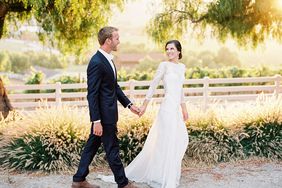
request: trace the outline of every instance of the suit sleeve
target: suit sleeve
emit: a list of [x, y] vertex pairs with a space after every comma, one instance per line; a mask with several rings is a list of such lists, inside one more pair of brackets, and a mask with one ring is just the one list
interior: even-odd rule
[[91, 63], [90, 63], [87, 69], [87, 92], [88, 90], [87, 98], [89, 106], [90, 116], [90, 120], [91, 122], [102, 119], [101, 118], [100, 116], [99, 101], [99, 92], [101, 84], [102, 78], [103, 73], [102, 75], [103, 70], [102, 65], [98, 63], [93, 62]]
[[118, 100], [124, 107], [125, 109], [128, 105], [128, 104], [132, 103], [131, 102], [123, 92], [117, 82], [116, 87], [116, 91], [118, 99]]

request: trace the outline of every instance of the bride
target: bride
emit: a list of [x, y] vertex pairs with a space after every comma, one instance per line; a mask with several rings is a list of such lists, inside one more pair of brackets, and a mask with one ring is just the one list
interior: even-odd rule
[[[171, 40], [166, 43], [165, 48], [168, 60], [159, 64], [157, 71], [152, 82], [151, 83], [145, 99], [141, 107], [139, 116], [142, 116], [145, 112], [148, 104], [153, 95], [156, 88], [162, 79], [164, 85], [165, 95], [160, 107], [158, 114], [150, 130], [142, 151], [137, 156], [125, 169], [126, 176], [131, 180], [137, 182], [146, 183], [153, 187], [160, 188], [176, 188], [179, 184], [181, 173], [181, 163], [189, 141], [185, 122], [188, 118], [188, 115], [184, 99], [183, 88], [183, 83], [185, 79], [185, 65], [179, 62], [182, 57], [181, 51], [182, 49], [180, 42], [176, 40]], [[114, 182], [113, 176], [100, 176], [101, 179], [108, 182]]]

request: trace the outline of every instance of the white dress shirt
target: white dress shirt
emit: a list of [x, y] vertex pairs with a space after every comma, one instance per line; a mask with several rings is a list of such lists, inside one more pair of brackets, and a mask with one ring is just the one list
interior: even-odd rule
[[97, 50], [99, 51], [103, 54], [110, 64], [113, 70], [114, 74], [115, 78], [116, 77], [116, 73], [114, 64], [113, 63], [113, 55], [106, 52], [100, 48], [100, 49]]

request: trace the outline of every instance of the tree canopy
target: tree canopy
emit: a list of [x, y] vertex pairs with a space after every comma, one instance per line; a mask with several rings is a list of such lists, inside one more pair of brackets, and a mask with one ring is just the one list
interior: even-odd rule
[[274, 39], [282, 43], [282, 4], [281, 0], [202, 0], [162, 0], [163, 10], [154, 17], [148, 26], [148, 32], [156, 42], [161, 43], [169, 39], [182, 37], [191, 27], [198, 38], [203, 38], [207, 31], [217, 38], [221, 41], [225, 41], [228, 37], [232, 37], [239, 45], [247, 47], [256, 47], [259, 43], [263, 43], [268, 38]]
[[79, 53], [81, 49], [87, 45], [89, 39], [98, 32], [99, 28], [105, 25], [110, 17], [112, 8], [115, 7], [122, 8], [124, 0], [47, 0], [0, 0], [0, 38], [2, 38], [9, 29], [10, 24], [15, 24], [20, 21], [27, 21], [32, 19], [36, 20], [42, 29], [39, 33], [39, 38], [44, 41], [49, 39], [55, 47], [57, 47], [63, 52]]

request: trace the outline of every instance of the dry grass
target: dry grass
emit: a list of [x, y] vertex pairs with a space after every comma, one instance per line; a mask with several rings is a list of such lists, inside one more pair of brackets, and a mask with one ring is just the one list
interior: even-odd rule
[[[222, 106], [215, 103], [208, 111], [202, 111], [198, 108], [188, 105], [190, 118], [186, 123], [189, 133], [190, 140], [189, 147], [183, 162], [184, 167], [192, 164], [205, 165], [211, 165], [220, 162], [234, 161], [247, 158], [253, 156], [265, 157], [271, 159], [276, 159], [281, 160], [282, 156], [282, 98], [265, 98], [262, 96], [253, 104], [247, 104], [237, 105], [229, 104]], [[0, 150], [1, 166], [10, 169], [32, 170], [36, 169], [46, 171], [68, 171], [77, 166], [80, 157], [80, 153], [87, 138], [90, 130], [89, 116], [87, 108], [77, 108], [63, 107], [61, 108], [51, 108], [37, 109], [36, 111], [23, 114], [12, 114], [8, 119], [0, 122], [0, 137], [1, 141]], [[145, 115], [140, 118], [133, 114], [127, 109], [120, 109], [119, 120], [118, 124], [121, 154], [124, 163], [129, 163], [141, 150], [159, 107], [153, 103], [149, 108]], [[94, 160], [95, 164], [105, 165], [103, 148], [101, 148]]]

